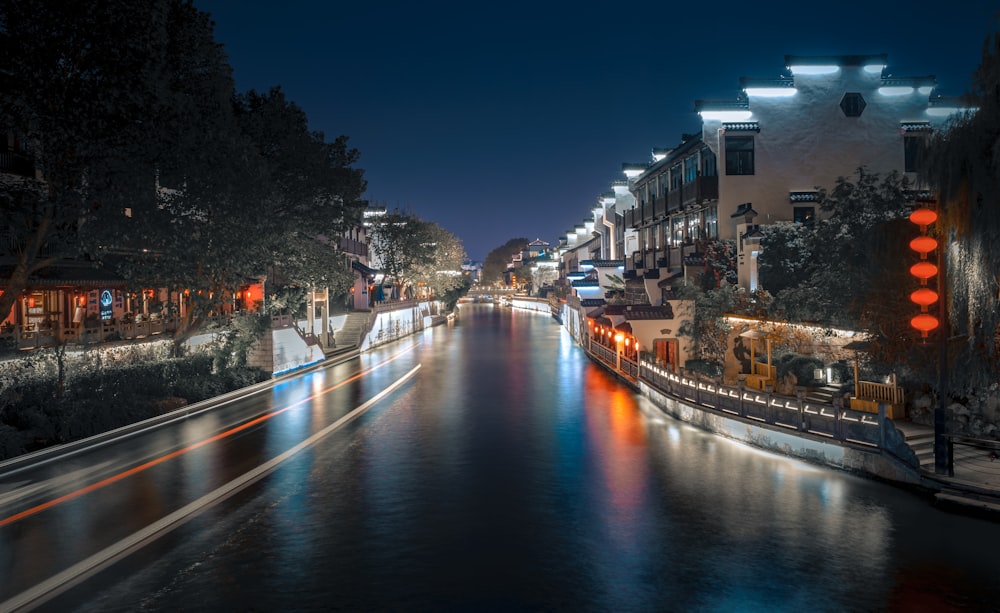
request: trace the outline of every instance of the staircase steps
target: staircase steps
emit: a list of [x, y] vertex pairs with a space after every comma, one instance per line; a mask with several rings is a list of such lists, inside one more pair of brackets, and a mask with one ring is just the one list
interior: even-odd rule
[[360, 345], [361, 339], [367, 332], [369, 314], [365, 312], [353, 312], [348, 314], [346, 319], [342, 327], [335, 331], [334, 336], [334, 347], [356, 346]]
[[933, 471], [935, 462], [934, 451], [934, 429], [931, 427], [904, 421], [896, 421], [894, 423], [897, 429], [903, 433], [906, 444], [912, 449], [918, 460], [920, 469]]
[[806, 392], [805, 397], [806, 402], [821, 404], [833, 404], [834, 398], [842, 396], [843, 392], [839, 385], [830, 385], [829, 384], [821, 387], [811, 388]]

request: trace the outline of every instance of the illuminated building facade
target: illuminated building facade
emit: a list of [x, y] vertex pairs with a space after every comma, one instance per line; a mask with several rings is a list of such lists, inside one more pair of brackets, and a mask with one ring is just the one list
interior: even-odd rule
[[[626, 230], [637, 233], [636, 245], [625, 256], [635, 274], [663, 279], [678, 273], [684, 265], [700, 266], [698, 240], [718, 238], [736, 241], [740, 285], [751, 291], [757, 289], [758, 226], [779, 221], [809, 222], [819, 216], [817, 187], [832, 189], [838, 177], [851, 177], [860, 168], [883, 175], [895, 170], [905, 174], [916, 191], [923, 185], [916, 172], [923, 141], [951, 115], [964, 109], [957, 99], [937, 96], [934, 76], [898, 77], [888, 73], [887, 55], [785, 56], [785, 74], [774, 79], [741, 78], [738, 93], [732, 101], [697, 101], [694, 106], [702, 121], [701, 134], [685, 135], [680, 145], [667, 152], [654, 150], [654, 161], [629, 177], [630, 188], [636, 199], [636, 207], [625, 219]], [[625, 168], [627, 177], [635, 168]]]

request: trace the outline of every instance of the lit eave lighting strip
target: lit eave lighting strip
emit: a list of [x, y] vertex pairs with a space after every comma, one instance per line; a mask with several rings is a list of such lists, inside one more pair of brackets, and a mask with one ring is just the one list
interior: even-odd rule
[[725, 121], [744, 121], [748, 119], [752, 116], [752, 112], [748, 110], [729, 110], [709, 111], [707, 110], [699, 112], [703, 120], [724, 122]]
[[908, 86], [885, 86], [878, 89], [879, 93], [886, 96], [897, 96], [911, 94], [915, 92], [915, 88]]
[[796, 75], [822, 75], [833, 74], [839, 71], [840, 67], [837, 65], [801, 65], [799, 66], [789, 66], [789, 70]]
[[763, 97], [789, 97], [794, 96], [798, 91], [792, 87], [749, 87], [744, 90], [748, 96]]

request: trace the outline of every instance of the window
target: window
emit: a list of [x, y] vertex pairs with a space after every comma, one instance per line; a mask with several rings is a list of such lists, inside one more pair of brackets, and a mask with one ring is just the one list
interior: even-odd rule
[[673, 217], [671, 221], [672, 227], [672, 246], [677, 247], [683, 243], [684, 235], [684, 228], [683, 217], [678, 215]]
[[840, 106], [846, 117], [860, 117], [866, 106], [866, 102], [861, 94], [856, 92], [847, 92], [843, 97], [840, 103]]
[[793, 218], [794, 222], [807, 224], [813, 222], [815, 218], [815, 211], [814, 207], [794, 207], [793, 214]]
[[726, 175], [754, 175], [754, 138], [751, 136], [727, 136], [725, 140], [726, 152], [725, 150]]
[[707, 238], [715, 239], [718, 238], [718, 227], [717, 218], [718, 220], [717, 210], [713, 207], [706, 211], [705, 216], [705, 229]]
[[687, 234], [686, 238], [689, 244], [690, 243], [701, 238], [701, 215], [696, 213], [687, 216]]
[[691, 183], [695, 181], [697, 177], [698, 165], [698, 161], [696, 156], [691, 156], [684, 160], [684, 183]]
[[716, 156], [708, 149], [701, 150], [701, 172], [702, 176], [717, 176], [717, 171]]
[[924, 136], [910, 135], [905, 135], [903, 139], [904, 141], [904, 172], [918, 172], [926, 142]]
[[675, 190], [680, 188], [682, 181], [681, 166], [680, 164], [676, 164], [670, 168], [671, 184], [671, 190]]

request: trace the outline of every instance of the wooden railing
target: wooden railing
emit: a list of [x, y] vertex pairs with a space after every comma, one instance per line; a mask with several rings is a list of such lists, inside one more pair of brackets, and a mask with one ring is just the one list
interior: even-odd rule
[[857, 398], [861, 399], [887, 403], [900, 404], [904, 403], [904, 394], [903, 389], [897, 386], [888, 384], [880, 384], [872, 382], [858, 381], [856, 394]]

